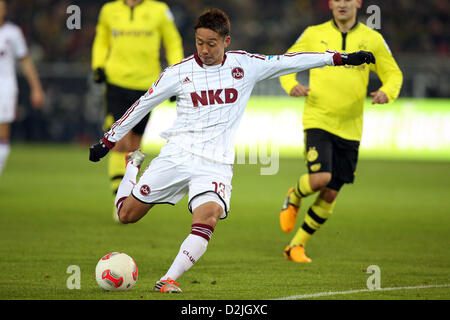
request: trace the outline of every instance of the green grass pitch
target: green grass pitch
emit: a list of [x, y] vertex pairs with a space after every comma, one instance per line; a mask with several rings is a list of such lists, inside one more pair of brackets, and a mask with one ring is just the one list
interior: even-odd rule
[[[294, 234], [284, 234], [279, 227], [278, 214], [287, 190], [305, 169], [302, 159], [281, 159], [278, 175], [262, 176], [258, 165], [235, 165], [230, 215], [227, 219], [218, 223], [206, 253], [194, 266], [178, 280], [184, 292], [180, 295], [163, 295], [152, 291], [154, 283], [168, 269], [182, 242], [190, 231], [191, 219], [185, 198], [175, 206], [163, 205], [154, 208], [138, 224], [120, 225], [112, 221], [112, 200], [106, 175], [106, 160], [96, 164], [88, 162], [88, 147], [53, 145], [13, 145], [6, 169], [0, 180], [0, 299], [118, 299], [183, 300], [274, 299], [299, 295], [366, 289], [366, 281], [370, 275], [364, 271], [372, 264], [381, 267], [381, 288], [450, 285], [450, 162], [360, 161], [355, 184], [343, 188], [332, 216], [308, 243], [307, 253], [314, 261], [310, 264], [296, 264], [285, 259], [281, 252]], [[102, 256], [110, 251], [121, 251], [133, 256], [139, 268], [139, 279], [132, 291], [115, 293], [101, 291], [94, 278], [95, 265]], [[361, 292], [320, 296], [315, 299], [450, 299], [449, 286], [402, 290]], [[65, 284], [70, 275], [66, 271], [71, 264], [81, 268], [81, 289], [69, 290]], [[301, 224], [304, 212], [314, 198], [308, 198], [301, 210], [297, 227]]]

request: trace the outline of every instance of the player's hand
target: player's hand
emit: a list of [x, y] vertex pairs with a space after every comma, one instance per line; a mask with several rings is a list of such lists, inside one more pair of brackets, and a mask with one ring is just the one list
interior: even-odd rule
[[98, 68], [94, 70], [94, 78], [93, 76], [94, 82], [98, 83], [102, 83], [106, 81], [106, 77], [105, 70], [102, 68]]
[[299, 84], [292, 88], [292, 89], [290, 93], [291, 96], [295, 97], [308, 96], [308, 91], [309, 93], [310, 88], [307, 87], [300, 84]]
[[89, 150], [90, 154], [89, 155], [89, 160], [93, 162], [97, 162], [102, 158], [107, 155], [107, 154], [112, 147], [113, 147], [115, 143], [109, 141], [104, 138], [103, 139], [99, 141], [100, 142], [90, 147]]
[[37, 89], [35, 89], [31, 90], [30, 96], [30, 100], [32, 105], [35, 109], [40, 109], [44, 103], [45, 99], [45, 94], [43, 90], [39, 88]]
[[344, 65], [360, 65], [365, 63], [369, 64], [371, 63], [375, 64], [375, 59], [374, 55], [370, 52], [366, 51], [357, 51], [359, 52], [349, 53], [342, 53], [340, 54]]
[[372, 104], [384, 104], [389, 102], [389, 100], [387, 96], [383, 91], [379, 90], [378, 91], [372, 92], [370, 94], [372, 97]]

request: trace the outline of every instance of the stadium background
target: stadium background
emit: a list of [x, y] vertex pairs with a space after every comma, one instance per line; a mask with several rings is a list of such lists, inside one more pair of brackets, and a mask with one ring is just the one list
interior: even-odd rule
[[[450, 97], [450, 55], [449, 32], [446, 26], [450, 6], [446, 0], [424, 1], [363, 1], [363, 6], [359, 13], [359, 20], [365, 23], [370, 15], [366, 8], [374, 4], [379, 6], [381, 11], [380, 31], [384, 36], [404, 74], [404, 81], [400, 97], [417, 99], [401, 101], [393, 105], [372, 107], [367, 103], [366, 126], [362, 146], [363, 156], [366, 149], [373, 149], [371, 154], [394, 155], [450, 159], [450, 102], [444, 99]], [[26, 83], [20, 75], [19, 119], [13, 126], [12, 141], [92, 142], [101, 134], [100, 127], [102, 120], [102, 87], [93, 83], [90, 69], [91, 47], [95, 33], [95, 27], [99, 10], [104, 1], [70, 1], [50, 0], [30, 1], [20, 0], [9, 3], [9, 18], [22, 27], [29, 45], [32, 58], [36, 62], [47, 96], [47, 101], [42, 111], [35, 111], [30, 108]], [[224, 9], [229, 14], [232, 25], [232, 37], [231, 48], [266, 54], [283, 54], [308, 25], [320, 23], [330, 18], [327, 0], [315, 1], [304, 0], [256, 1], [185, 1], [168, 0], [182, 37], [186, 57], [194, 52], [193, 23], [197, 14], [207, 7], [216, 6]], [[266, 112], [279, 114], [281, 104], [284, 110], [290, 110], [292, 114], [285, 114], [285, 118], [301, 112], [302, 99], [287, 99], [277, 79], [262, 82], [254, 89], [253, 96], [265, 95], [283, 97], [283, 101], [274, 99]], [[81, 30], [68, 30], [66, 26], [67, 6], [75, 4], [81, 8]], [[290, 155], [295, 147], [303, 144], [301, 138], [281, 146], [281, 155]], [[374, 91], [381, 84], [372, 72], [368, 92]], [[391, 138], [374, 136], [376, 128], [381, 125]], [[155, 130], [151, 130], [152, 136], [146, 138], [159, 146], [164, 142], [159, 140]], [[241, 142], [238, 137], [237, 144], [254, 143], [256, 138]], [[300, 128], [300, 115], [299, 120], [288, 136]], [[307, 73], [301, 73], [300, 80], [307, 83]], [[171, 116], [166, 112], [156, 119], [166, 119]], [[445, 100], [424, 100], [424, 98], [440, 98]], [[259, 108], [251, 102], [249, 109]], [[277, 123], [272, 123], [272, 127], [279, 127]], [[263, 117], [268, 113], [259, 113]], [[394, 130], [394, 126], [403, 130]]]
[[[355, 293], [315, 298], [378, 299], [449, 299], [450, 277], [449, 235], [450, 109], [450, 56], [448, 18], [450, 8], [447, 0], [419, 1], [364, 1], [358, 18], [364, 23], [367, 19], [366, 8], [373, 3], [381, 8], [381, 31], [405, 75], [399, 101], [389, 105], [366, 106], [366, 131], [363, 136], [364, 152], [358, 167], [356, 183], [343, 189], [334, 217], [307, 246], [314, 263], [305, 266], [291, 263], [282, 257], [282, 250], [293, 235], [282, 233], [278, 225], [278, 215], [286, 190], [305, 168], [302, 161], [300, 128], [302, 100], [287, 97], [276, 80], [261, 82], [255, 89], [241, 127], [249, 129], [238, 136], [247, 147], [262, 137], [290, 143], [280, 148], [279, 173], [262, 177], [260, 167], [268, 165], [261, 161], [256, 165], [235, 165], [234, 170], [232, 207], [229, 218], [218, 226], [206, 255], [180, 279], [184, 295], [168, 298], [152, 293], [150, 289], [159, 275], [165, 272], [191, 224], [184, 199], [176, 207], [164, 206], [152, 209], [152, 214], [133, 226], [114, 225], [111, 216], [111, 198], [106, 177], [106, 161], [92, 165], [87, 158], [87, 147], [102, 134], [102, 87], [93, 83], [90, 67], [91, 48], [99, 9], [105, 1], [9, 0], [9, 19], [21, 26], [40, 75], [47, 98], [42, 110], [33, 110], [29, 103], [29, 89], [20, 72], [19, 119], [13, 126], [11, 155], [0, 181], [0, 267], [3, 271], [0, 287], [0, 299], [261, 299], [287, 297], [314, 298], [314, 293], [357, 289]], [[196, 15], [206, 7], [220, 7], [229, 14], [232, 25], [232, 48], [267, 54], [282, 54], [296, 39], [306, 26], [330, 19], [326, 0], [228, 1], [168, 0], [182, 36], [186, 56], [194, 52], [192, 24]], [[126, 294], [108, 295], [100, 291], [91, 275], [100, 256], [112, 251], [122, 251], [131, 255], [139, 265], [140, 279], [135, 288]], [[367, 268], [371, 263], [382, 267], [382, 288], [397, 288], [390, 291], [366, 292]], [[81, 290], [68, 290], [66, 268], [74, 264], [80, 266], [82, 271]], [[67, 30], [67, 7], [73, 3], [81, 7], [81, 30]], [[155, 110], [155, 117], [171, 117], [174, 105], [169, 103]], [[372, 75], [369, 92], [379, 87], [377, 77]], [[295, 135], [280, 129], [291, 127]], [[289, 285], [280, 285], [280, 280], [288, 279]], [[308, 78], [301, 73], [302, 82]], [[406, 287], [412, 290], [396, 290]]]

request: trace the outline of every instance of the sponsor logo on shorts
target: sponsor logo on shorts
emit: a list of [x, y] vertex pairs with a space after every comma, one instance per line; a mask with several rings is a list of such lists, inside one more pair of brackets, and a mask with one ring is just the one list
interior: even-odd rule
[[319, 163], [317, 163], [310, 166], [311, 171], [315, 172], [319, 170], [320, 170], [321, 166], [321, 164]]
[[140, 193], [144, 196], [148, 196], [149, 195], [151, 191], [149, 186], [147, 185], [142, 185], [140, 189]]
[[310, 147], [307, 153], [307, 155], [306, 157], [308, 162], [312, 162], [316, 160], [318, 157], [318, 152], [315, 147]]

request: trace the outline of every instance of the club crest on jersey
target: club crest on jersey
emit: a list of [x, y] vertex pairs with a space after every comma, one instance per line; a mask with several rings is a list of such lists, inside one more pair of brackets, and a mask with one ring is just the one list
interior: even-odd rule
[[147, 185], [142, 185], [140, 189], [140, 193], [144, 196], [148, 196], [149, 195], [151, 191], [149, 186]]
[[242, 79], [244, 76], [244, 70], [240, 67], [236, 67], [232, 69], [231, 73], [232, 77], [238, 80]]
[[238, 91], [233, 88], [225, 88], [227, 89], [207, 90], [203, 90], [199, 92], [193, 92], [190, 94], [192, 101], [194, 107], [198, 107], [200, 104], [204, 106], [208, 105], [221, 104], [226, 104], [233, 103], [237, 100], [238, 96]]

